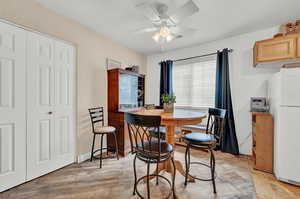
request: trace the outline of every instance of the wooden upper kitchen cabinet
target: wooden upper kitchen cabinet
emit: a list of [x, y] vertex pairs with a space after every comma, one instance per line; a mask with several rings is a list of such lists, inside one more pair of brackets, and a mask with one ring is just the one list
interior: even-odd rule
[[290, 34], [290, 35], [278, 37], [270, 39], [258, 41], [255, 43], [254, 50], [254, 66], [255, 66], [260, 63], [263, 63], [279, 61], [291, 60], [295, 59], [300, 58], [300, 34]]

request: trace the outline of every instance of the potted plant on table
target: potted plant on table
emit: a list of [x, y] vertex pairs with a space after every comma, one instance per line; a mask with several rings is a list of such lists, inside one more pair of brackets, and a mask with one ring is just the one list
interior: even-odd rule
[[176, 103], [176, 96], [171, 94], [163, 94], [162, 96], [162, 100], [163, 104], [164, 112], [171, 113], [175, 112], [174, 111], [174, 103]]

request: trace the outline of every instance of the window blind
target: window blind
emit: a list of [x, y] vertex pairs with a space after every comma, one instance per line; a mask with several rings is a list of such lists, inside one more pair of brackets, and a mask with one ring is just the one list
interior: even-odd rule
[[214, 107], [215, 95], [215, 87], [216, 65], [216, 61], [215, 56], [213, 56], [204, 59], [192, 60], [189, 62], [185, 61], [183, 62], [175, 63], [173, 69], [173, 84], [174, 92], [176, 96], [176, 107], [199, 108]]

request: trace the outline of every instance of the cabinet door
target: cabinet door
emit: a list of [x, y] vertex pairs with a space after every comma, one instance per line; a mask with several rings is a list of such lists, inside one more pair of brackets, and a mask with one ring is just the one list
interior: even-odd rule
[[25, 103], [25, 79], [26, 69], [25, 46], [26, 36], [24, 30], [15, 27], [4, 23], [0, 22], [0, 192], [22, 183], [25, 181], [26, 173], [26, 126]]
[[300, 36], [298, 36], [297, 39], [297, 58], [300, 58]]
[[283, 60], [292, 59], [296, 57], [296, 42], [295, 38], [277, 38], [279, 39], [275, 39], [262, 41], [257, 42], [255, 48], [255, 63], [266, 62], [278, 61]]

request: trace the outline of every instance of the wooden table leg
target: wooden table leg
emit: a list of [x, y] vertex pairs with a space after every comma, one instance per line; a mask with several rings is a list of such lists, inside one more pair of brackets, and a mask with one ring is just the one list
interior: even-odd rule
[[175, 146], [175, 126], [166, 126], [166, 141], [167, 143], [172, 145]]
[[[173, 166], [171, 162], [172, 161], [168, 161], [164, 163], [160, 163], [157, 170], [156, 168], [154, 172], [154, 174], [158, 174], [162, 171], [165, 171], [171, 174], [172, 176], [173, 174]], [[174, 160], [175, 165], [176, 169], [181, 175], [185, 177], [186, 173], [181, 162], [178, 160]], [[195, 179], [189, 176], [188, 177], [188, 181], [191, 182], [195, 182]], [[156, 177], [154, 176], [150, 176], [150, 180]], [[145, 177], [144, 181], [148, 180]]]

